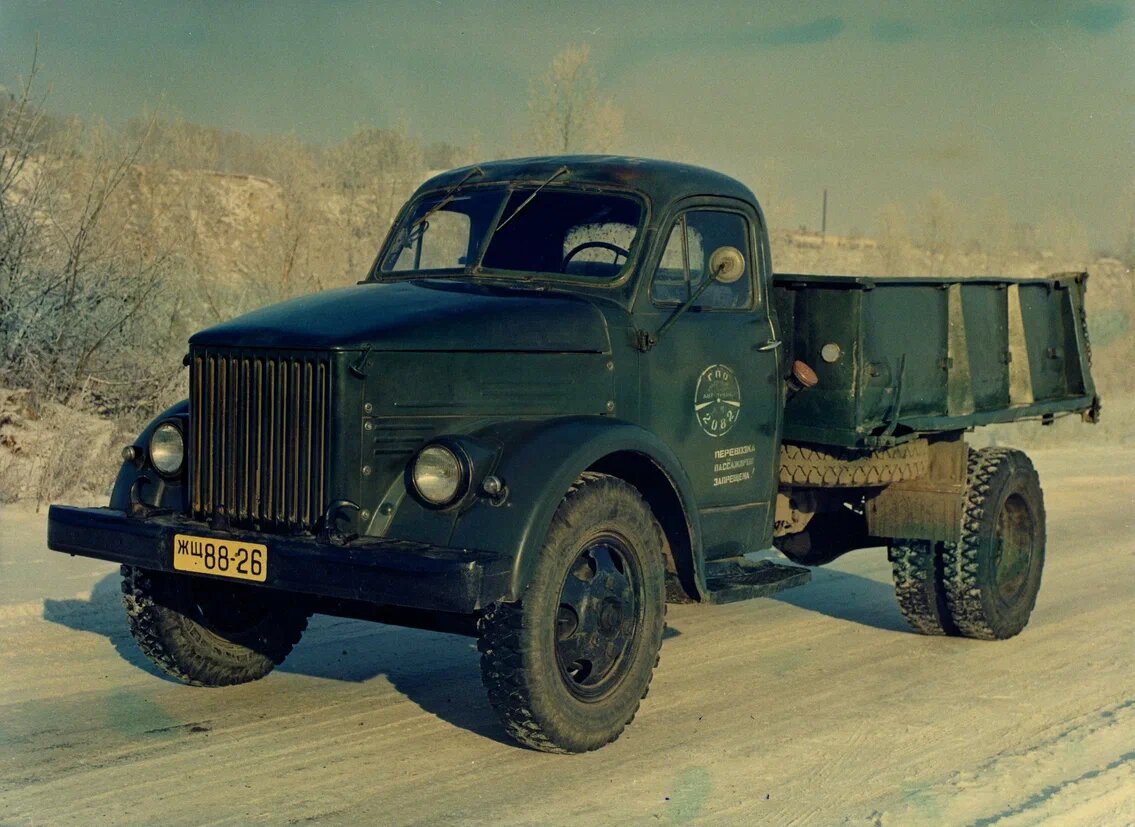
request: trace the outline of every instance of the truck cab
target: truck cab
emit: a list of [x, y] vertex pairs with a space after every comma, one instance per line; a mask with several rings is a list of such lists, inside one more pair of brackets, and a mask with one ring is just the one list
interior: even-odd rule
[[[370, 279], [377, 282], [425, 274], [465, 284], [494, 285], [514, 295], [539, 290], [546, 305], [570, 295], [585, 300], [597, 312], [594, 342], [558, 345], [559, 352], [589, 349], [594, 358], [575, 356], [563, 375], [543, 365], [551, 360], [528, 352], [503, 358], [497, 377], [520, 380], [505, 394], [514, 410], [534, 394], [559, 398], [552, 406], [533, 411], [542, 416], [584, 415], [636, 430], [656, 447], [623, 458], [629, 464], [641, 463], [642, 472], [661, 471], [692, 512], [687, 519], [698, 526], [699, 560], [735, 556], [745, 551], [770, 547], [783, 385], [780, 348], [772, 300], [772, 273], [763, 216], [752, 193], [732, 179], [694, 167], [633, 159], [556, 158], [459, 169], [426, 186], [408, 205], [374, 266]], [[550, 327], [537, 321], [545, 336], [582, 335], [587, 326], [564, 319]], [[469, 395], [482, 397], [492, 381], [478, 380]], [[509, 417], [504, 405], [492, 413]]]
[[[485, 163], [443, 173], [424, 183], [401, 210], [367, 275], [358, 284], [274, 305], [197, 333], [188, 341], [188, 399], [160, 416], [128, 447], [108, 508], [52, 507], [48, 526], [52, 549], [122, 562], [127, 616], [140, 647], [165, 671], [190, 684], [217, 686], [261, 678], [286, 657], [313, 611], [468, 633], [478, 638], [484, 684], [508, 732], [525, 745], [557, 753], [594, 749], [619, 736], [647, 690], [661, 645], [666, 601], [727, 602], [804, 584], [808, 566], [857, 547], [890, 546], [901, 607], [919, 631], [1003, 638], [1021, 630], [1033, 605], [1043, 559], [1043, 507], [1032, 467], [1017, 456], [968, 460], [961, 433], [980, 422], [1099, 410], [1086, 362], [1081, 278], [1056, 279], [1068, 302], [1043, 299], [1018, 332], [1034, 339], [1055, 330], [1067, 369], [1028, 399], [985, 394], [974, 406], [936, 411], [928, 389], [942, 385], [947, 403], [959, 400], [960, 347], [985, 335], [964, 325], [988, 297], [982, 292], [915, 280], [900, 300], [941, 316], [945, 367], [900, 342], [901, 353], [876, 355], [873, 286], [846, 279], [814, 286], [806, 278], [774, 279], [765, 221], [753, 192], [727, 175], [681, 164], [609, 156], [566, 156]], [[969, 480], [991, 474], [1009, 488], [987, 531], [975, 539], [964, 533]], [[1005, 566], [982, 563], [990, 605], [965, 603], [973, 585], [941, 574], [947, 557], [961, 570], [999, 543]], [[1014, 346], [1011, 301], [990, 324], [1010, 357]], [[1011, 287], [1021, 309], [1034, 285]]]

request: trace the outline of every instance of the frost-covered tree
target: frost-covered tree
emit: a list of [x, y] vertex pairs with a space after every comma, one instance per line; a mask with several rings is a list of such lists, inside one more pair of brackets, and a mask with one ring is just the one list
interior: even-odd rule
[[601, 96], [598, 76], [590, 62], [590, 48], [586, 45], [573, 45], [564, 49], [554, 57], [547, 72], [531, 83], [528, 106], [529, 126], [522, 138], [523, 151], [541, 154], [592, 152], [610, 152], [621, 138], [623, 130], [623, 113], [611, 98]]

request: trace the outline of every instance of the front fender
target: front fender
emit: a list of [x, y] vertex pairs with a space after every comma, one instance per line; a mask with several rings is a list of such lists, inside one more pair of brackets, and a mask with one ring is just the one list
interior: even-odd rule
[[504, 481], [509, 494], [501, 506], [482, 499], [458, 520], [450, 541], [455, 547], [491, 549], [515, 554], [508, 595], [500, 596], [507, 601], [519, 601], [528, 583], [556, 509], [572, 483], [589, 468], [610, 454], [631, 452], [646, 457], [669, 478], [684, 508], [698, 580], [701, 581], [700, 524], [690, 482], [680, 463], [667, 446], [647, 430], [625, 421], [596, 416], [558, 419], [540, 423], [517, 423], [489, 428], [480, 434], [502, 446], [500, 458], [494, 473]]
[[[110, 499], [110, 508], [133, 514], [139, 502], [144, 506], [185, 510], [185, 493], [189, 489], [185, 479], [187, 467], [183, 466], [182, 478], [177, 481], [166, 480], [154, 470], [148, 462], [148, 458], [144, 452], [141, 460], [125, 460], [120, 468]], [[172, 406], [151, 421], [132, 444], [147, 452], [151, 434], [160, 423], [173, 417], [183, 420], [183, 428], [187, 428], [189, 403], [187, 399]], [[186, 450], [190, 446], [186, 438]]]

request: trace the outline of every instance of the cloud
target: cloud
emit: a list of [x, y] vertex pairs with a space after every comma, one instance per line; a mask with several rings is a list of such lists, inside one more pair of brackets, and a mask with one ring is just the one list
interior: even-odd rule
[[817, 44], [833, 40], [841, 34], [846, 27], [845, 21], [838, 17], [828, 16], [803, 24], [760, 28], [742, 38], [756, 46], [784, 46]]
[[1131, 12], [1127, 4], [1111, 2], [1063, 2], [1033, 0], [1029, 2], [1003, 3], [976, 3], [963, 6], [943, 4], [943, 21], [963, 31], [988, 31], [992, 29], [1027, 29], [1055, 32], [1060, 29], [1075, 28], [1095, 36], [1108, 34], [1131, 18]]
[[1091, 4], [1073, 12], [1070, 16], [1073, 23], [1089, 33], [1094, 34], [1101, 34], [1108, 33], [1127, 20], [1129, 16], [1128, 11], [1118, 4]]
[[905, 43], [916, 39], [920, 33], [916, 27], [908, 22], [900, 20], [880, 20], [873, 23], [870, 30], [873, 38], [883, 43]]

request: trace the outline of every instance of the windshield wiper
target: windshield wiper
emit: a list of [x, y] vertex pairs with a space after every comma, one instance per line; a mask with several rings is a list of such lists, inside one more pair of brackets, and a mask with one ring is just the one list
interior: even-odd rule
[[570, 171], [567, 166], [563, 166], [554, 173], [534, 190], [529, 197], [519, 205], [503, 220], [497, 224], [493, 231], [492, 236], [498, 232], [505, 226], [530, 203], [543, 188], [562, 175]]
[[[428, 229], [428, 219], [453, 201], [456, 194], [472, 177], [485, 174], [481, 167], [473, 167], [469, 172], [447, 190], [437, 202], [408, 226], [404, 225], [397, 229], [397, 236], [392, 239], [391, 250], [401, 251], [410, 247], [416, 243], [420, 244], [421, 238]], [[378, 280], [380, 272], [385, 272], [384, 265], [384, 259], [380, 256], [374, 263], [366, 281]]]
[[412, 240], [414, 231], [421, 225], [428, 220], [429, 217], [451, 203], [458, 190], [475, 175], [482, 175], [484, 174], [480, 167], [474, 167], [460, 180], [449, 189], [442, 198], [421, 216], [413, 222], [407, 230], [407, 238]]

